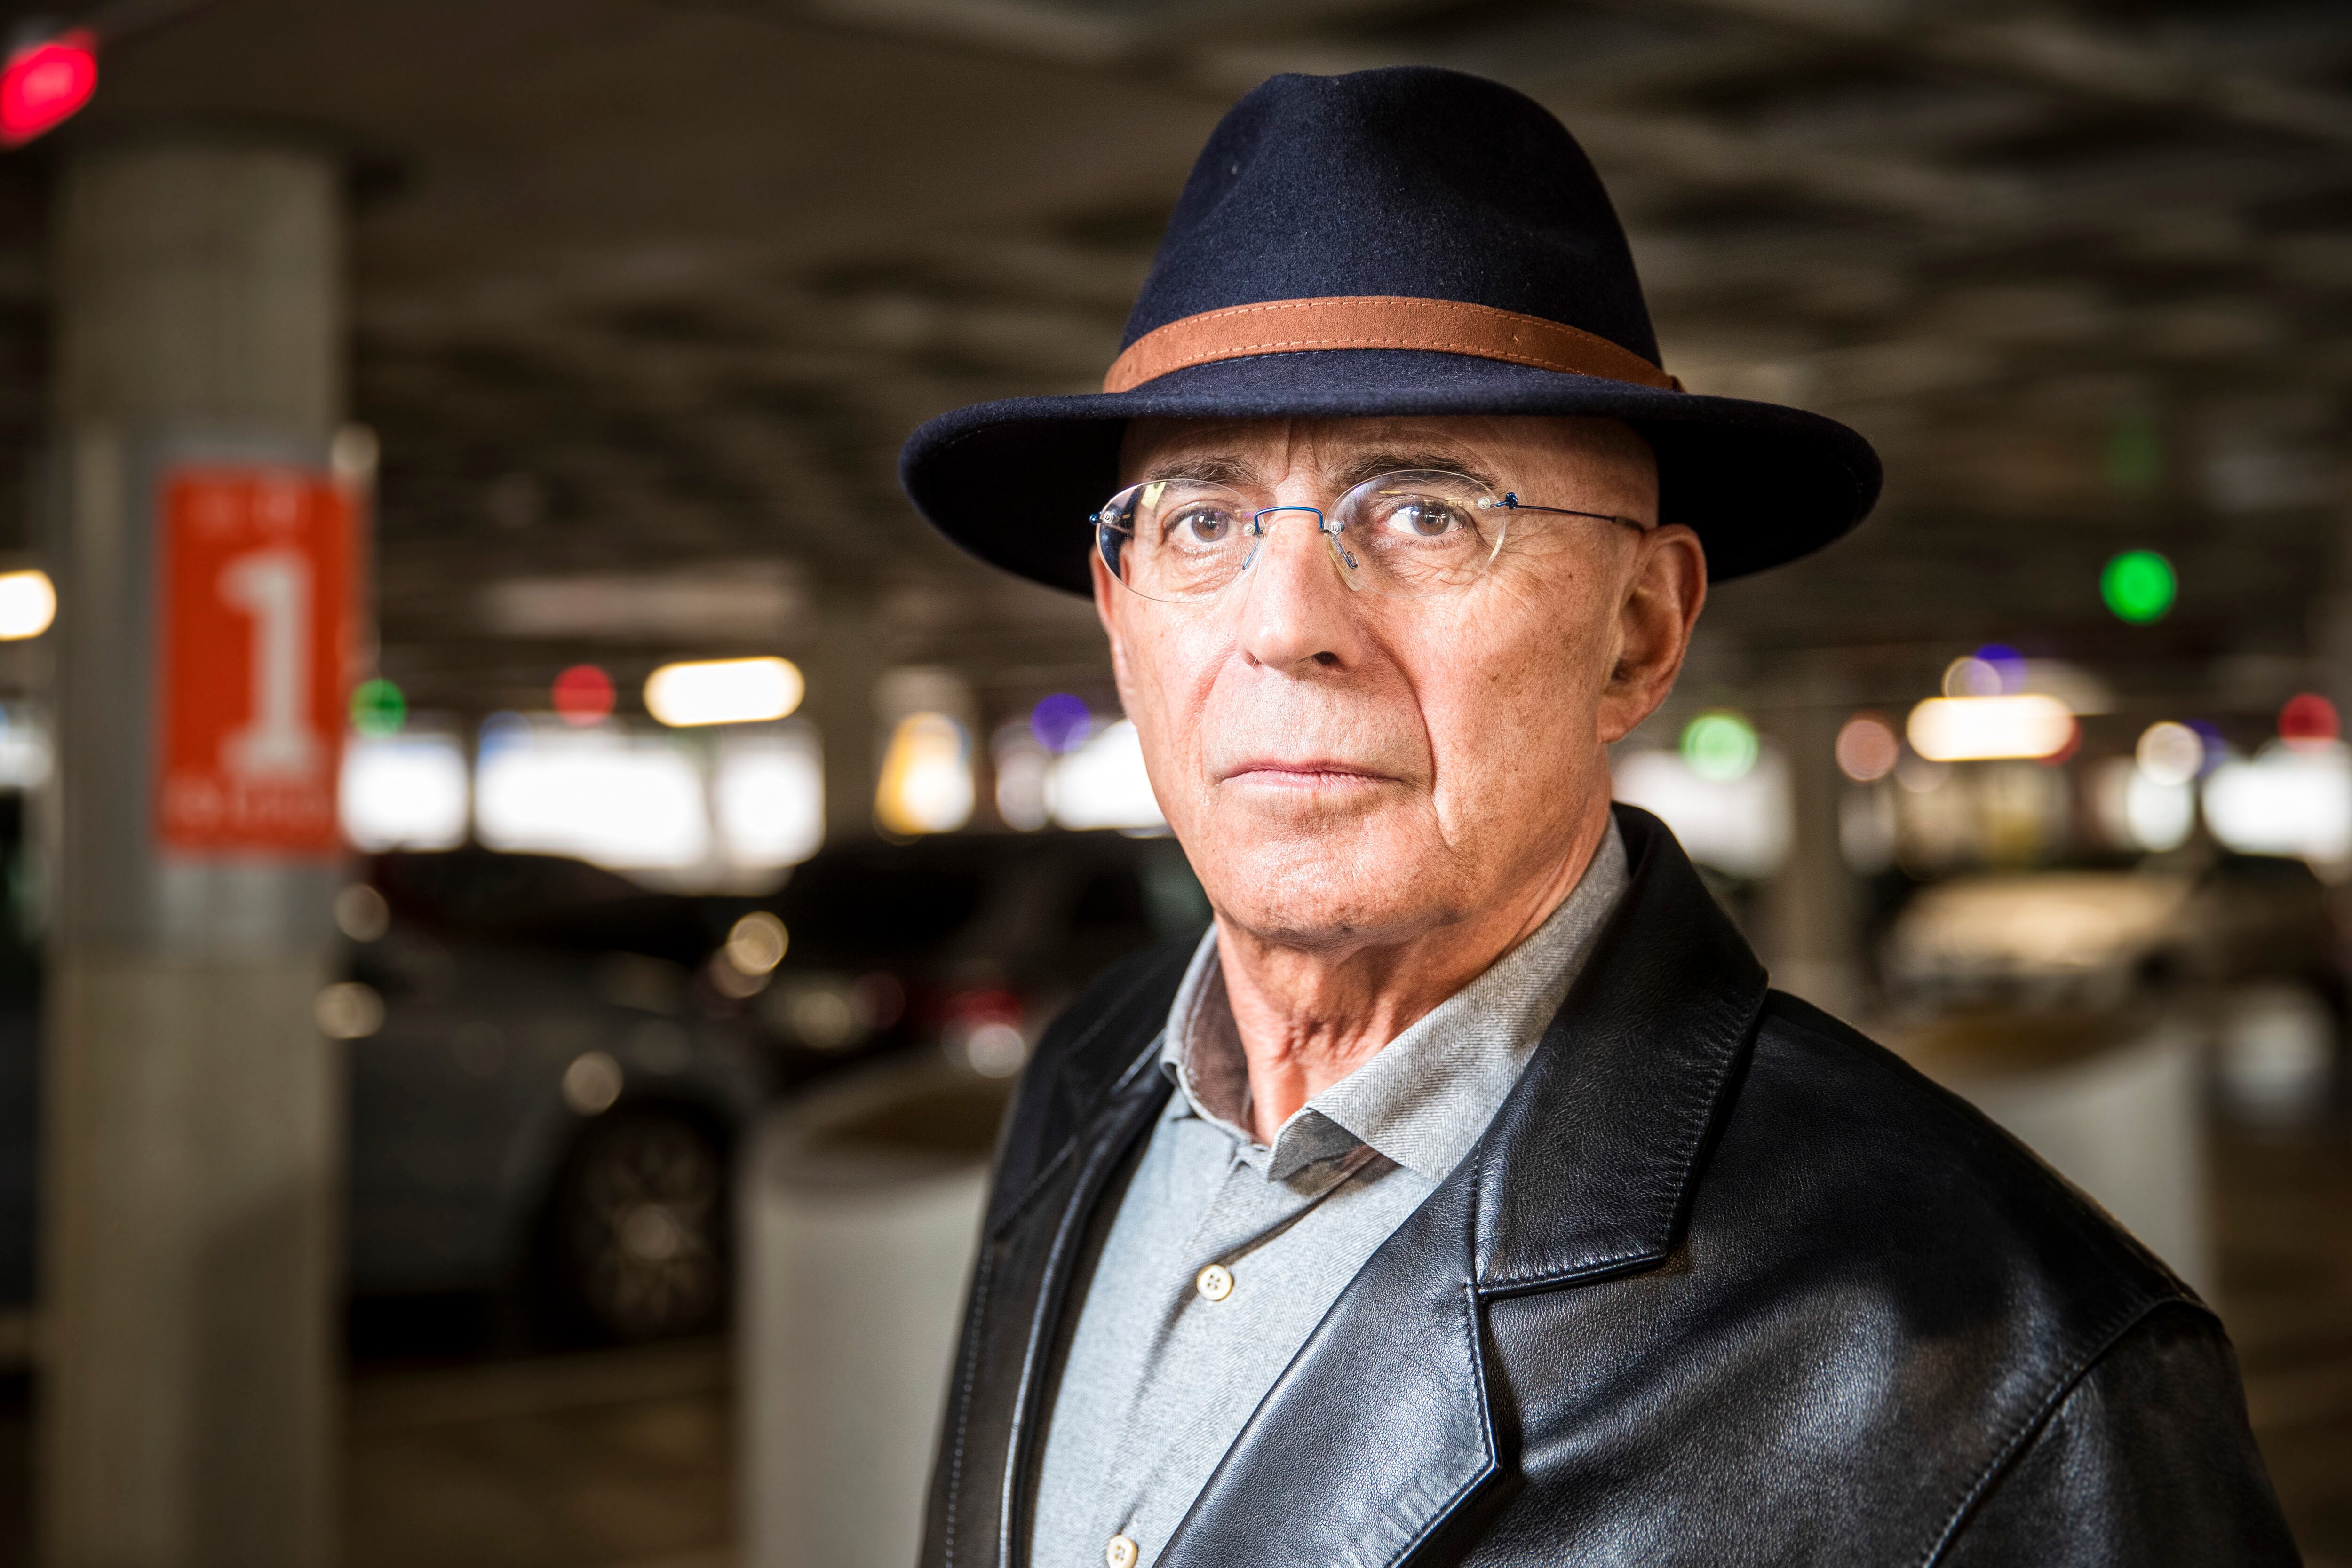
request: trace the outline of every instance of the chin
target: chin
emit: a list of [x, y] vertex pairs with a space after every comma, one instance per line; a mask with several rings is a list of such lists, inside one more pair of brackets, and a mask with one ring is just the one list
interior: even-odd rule
[[1445, 920], [1455, 902], [1450, 866], [1409, 837], [1370, 831], [1371, 823], [1358, 822], [1339, 831], [1285, 832], [1266, 822], [1246, 839], [1211, 844], [1194, 858], [1213, 904], [1225, 919], [1267, 940], [1304, 947], [1351, 946], [1408, 936]]

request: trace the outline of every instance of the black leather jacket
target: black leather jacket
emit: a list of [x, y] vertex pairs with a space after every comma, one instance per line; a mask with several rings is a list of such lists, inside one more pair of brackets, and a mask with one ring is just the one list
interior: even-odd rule
[[[1255, 1413], [1164, 1550], [1165, 1568], [1328, 1564], [2273, 1564], [2297, 1559], [2248, 1428], [2233, 1354], [2214, 1316], [2166, 1268], [2006, 1134], [1843, 1024], [1777, 991], [1661, 823], [1619, 808], [1633, 877], [1618, 913], [1519, 1082], [1474, 1151], [1367, 1262]], [[1109, 972], [1050, 1030], [1013, 1106], [972, 1285], [934, 1480], [922, 1563], [931, 1568], [1015, 1568], [1026, 1559], [1026, 1520], [1055, 1347], [1081, 1283], [1073, 1279], [1099, 1197], [1170, 1092], [1151, 1051], [1187, 955], [1164, 948]]]

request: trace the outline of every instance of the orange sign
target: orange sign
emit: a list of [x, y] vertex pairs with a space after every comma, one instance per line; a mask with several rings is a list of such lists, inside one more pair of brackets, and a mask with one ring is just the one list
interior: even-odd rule
[[356, 511], [350, 493], [323, 475], [280, 466], [204, 466], [172, 471], [163, 483], [159, 545], [158, 698], [160, 706], [157, 835], [164, 852], [247, 852], [301, 857], [330, 857], [338, 851], [337, 784], [355, 623]]

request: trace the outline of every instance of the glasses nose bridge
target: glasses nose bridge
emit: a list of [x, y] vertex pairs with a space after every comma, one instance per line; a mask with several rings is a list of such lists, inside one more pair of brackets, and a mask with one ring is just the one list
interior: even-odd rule
[[1363, 587], [1358, 557], [1342, 540], [1340, 528], [1327, 509], [1304, 504], [1275, 504], [1252, 512], [1249, 530], [1254, 539], [1244, 574], [1254, 580], [1262, 575], [1260, 563], [1271, 537], [1271, 520], [1285, 513], [1304, 513], [1314, 519], [1316, 537], [1324, 546], [1343, 584], [1352, 590]]
[[1336, 531], [1325, 508], [1301, 504], [1275, 504], [1256, 509], [1252, 515], [1251, 532], [1262, 538], [1270, 532], [1269, 519], [1286, 513], [1303, 513], [1312, 517], [1318, 532], [1328, 535]]

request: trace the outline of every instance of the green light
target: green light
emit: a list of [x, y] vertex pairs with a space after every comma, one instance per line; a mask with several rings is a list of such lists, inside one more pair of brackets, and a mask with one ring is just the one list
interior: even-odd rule
[[363, 736], [383, 736], [397, 733], [404, 724], [407, 709], [406, 699], [397, 685], [382, 678], [373, 678], [360, 684], [353, 691], [351, 705], [352, 727]]
[[1738, 714], [1718, 709], [1703, 712], [1689, 721], [1681, 737], [1680, 752], [1693, 773], [1709, 781], [1730, 782], [1746, 776], [1756, 764], [1760, 747], [1754, 727]]
[[2177, 577], [2167, 558], [2152, 550], [2137, 549], [2120, 553], [2106, 564], [2100, 580], [2101, 594], [2106, 605], [2121, 621], [2141, 625], [2162, 618], [2173, 605], [2177, 592]]

